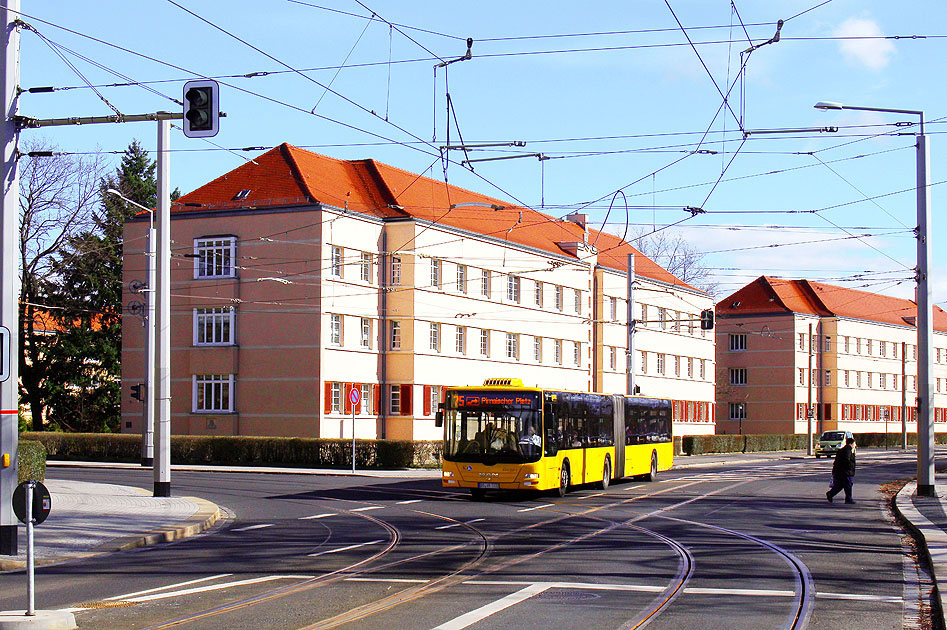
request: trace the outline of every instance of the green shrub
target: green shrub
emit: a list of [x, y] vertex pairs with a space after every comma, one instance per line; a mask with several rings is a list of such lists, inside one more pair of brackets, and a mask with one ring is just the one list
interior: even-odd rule
[[44, 481], [46, 468], [46, 450], [42, 443], [37, 441], [18, 439], [18, 483], [29, 480]]

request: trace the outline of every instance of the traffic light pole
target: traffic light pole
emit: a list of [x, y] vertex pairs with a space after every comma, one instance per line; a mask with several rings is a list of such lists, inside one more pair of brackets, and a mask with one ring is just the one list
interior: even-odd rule
[[156, 294], [156, 372], [153, 381], [155, 386], [148, 396], [154, 396], [155, 420], [155, 453], [153, 465], [155, 497], [171, 497], [170, 466], [170, 402], [171, 398], [170, 383], [170, 230], [170, 120], [164, 119], [158, 121], [157, 164], [157, 277], [155, 286]]
[[3, 119], [0, 123], [0, 139], [2, 154], [0, 166], [0, 264], [0, 325], [10, 330], [9, 342], [2, 350], [9, 365], [7, 377], [0, 385], [0, 555], [17, 555], [17, 519], [14, 513], [12, 498], [17, 482], [18, 426], [18, 409], [19, 324], [18, 303], [20, 284], [18, 266], [20, 259], [19, 220], [19, 186], [17, 164], [18, 129], [15, 119], [18, 112], [19, 68], [19, 28], [14, 22], [19, 18], [20, 0], [0, 0], [0, 22], [3, 26], [3, 67], [0, 83], [3, 101]]

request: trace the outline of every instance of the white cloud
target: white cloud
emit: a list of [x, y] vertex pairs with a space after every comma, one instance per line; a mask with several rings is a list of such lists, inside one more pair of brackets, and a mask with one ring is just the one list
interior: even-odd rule
[[[894, 46], [889, 40], [881, 39], [844, 39], [839, 42], [839, 48], [846, 61], [851, 65], [863, 67], [877, 71], [886, 67], [896, 50]], [[884, 36], [876, 21], [860, 18], [849, 18], [834, 31], [834, 35], [838, 37], [877, 37]]]

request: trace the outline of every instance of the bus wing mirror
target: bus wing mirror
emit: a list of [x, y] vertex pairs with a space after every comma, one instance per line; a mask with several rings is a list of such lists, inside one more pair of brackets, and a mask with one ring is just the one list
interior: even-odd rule
[[442, 427], [444, 419], [444, 404], [439, 402], [438, 408], [435, 414], [435, 427]]

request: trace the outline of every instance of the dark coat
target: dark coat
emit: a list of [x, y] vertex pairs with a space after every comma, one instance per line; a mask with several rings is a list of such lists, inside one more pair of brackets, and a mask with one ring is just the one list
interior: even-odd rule
[[855, 475], [856, 459], [855, 453], [851, 445], [847, 444], [837, 452], [833, 467], [833, 476], [847, 476], [852, 477]]

